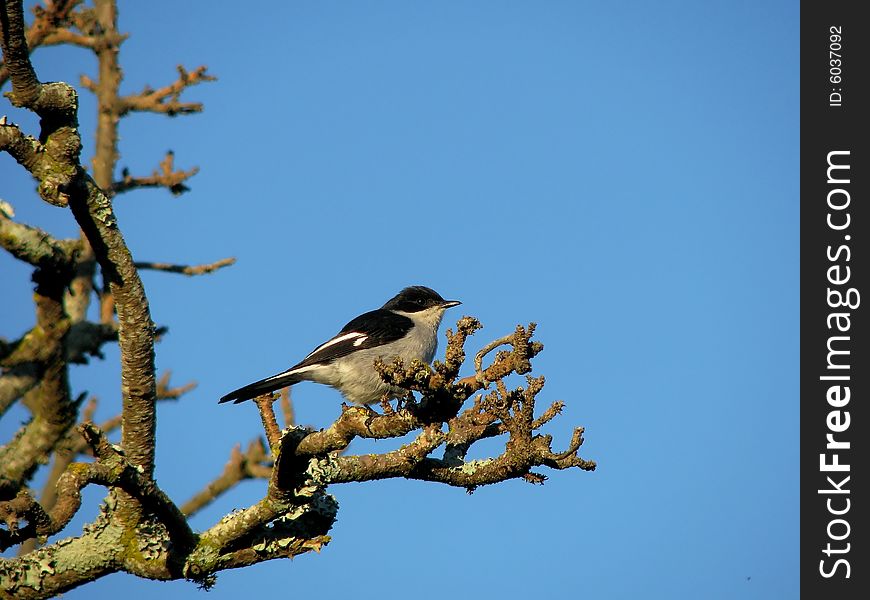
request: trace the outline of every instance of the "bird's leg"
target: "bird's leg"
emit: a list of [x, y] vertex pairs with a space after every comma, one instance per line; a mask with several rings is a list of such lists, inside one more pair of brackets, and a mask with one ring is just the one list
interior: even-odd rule
[[[380, 400], [380, 405], [383, 410], [385, 415], [389, 415], [395, 412], [390, 403], [391, 397], [389, 393], [384, 393]], [[398, 403], [397, 406], [398, 409]]]
[[369, 416], [366, 419], [364, 423], [367, 430], [370, 434], [374, 434], [371, 430], [370, 426], [374, 419], [381, 416], [376, 410], [367, 405], [362, 405], [367, 411]]

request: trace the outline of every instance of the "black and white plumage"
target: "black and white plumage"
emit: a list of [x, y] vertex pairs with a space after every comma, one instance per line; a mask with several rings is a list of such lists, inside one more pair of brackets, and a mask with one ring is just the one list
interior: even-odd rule
[[359, 404], [376, 402], [385, 396], [398, 398], [404, 391], [384, 383], [374, 368], [374, 361], [379, 358], [388, 363], [400, 356], [407, 364], [414, 359], [429, 363], [433, 360], [437, 345], [437, 330], [446, 309], [460, 304], [460, 301], [447, 301], [432, 289], [422, 286], [412, 286], [404, 289], [378, 309], [364, 313], [349, 322], [332, 338], [316, 348], [300, 362], [287, 370], [235, 390], [222, 397], [220, 403], [231, 401], [237, 403], [306, 380], [336, 387], [348, 401]]

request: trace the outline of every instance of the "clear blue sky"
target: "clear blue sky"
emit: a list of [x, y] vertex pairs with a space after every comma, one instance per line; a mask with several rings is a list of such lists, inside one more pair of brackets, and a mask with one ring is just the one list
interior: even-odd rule
[[[269, 594], [365, 598], [522, 597], [776, 599], [798, 598], [799, 97], [798, 2], [413, 2], [276, 2], [249, 11], [237, 3], [121, 3], [120, 26], [132, 34], [121, 53], [127, 92], [171, 81], [175, 65], [207, 65], [220, 81], [193, 89], [185, 97], [206, 103], [204, 114], [174, 119], [139, 114], [122, 122], [121, 163], [144, 175], [171, 147], [179, 167], [200, 166], [189, 193], [177, 199], [162, 191], [140, 191], [115, 201], [120, 222], [137, 260], [201, 263], [235, 255], [237, 265], [202, 279], [145, 272], [154, 319], [171, 330], [157, 350], [158, 366], [200, 386], [180, 403], [160, 406], [157, 477], [165, 490], [181, 503], [221, 470], [232, 445], [261, 434], [255, 407], [216, 405], [220, 394], [292, 364], [358, 312], [378, 306], [405, 284], [425, 284], [465, 303], [451, 315], [475, 314], [487, 327], [473, 339], [472, 349], [508, 332], [519, 322], [537, 321], [545, 349], [534, 368], [548, 380], [539, 402], [565, 400], [568, 408], [550, 427], [558, 445], [565, 445], [575, 424], [587, 427], [582, 456], [599, 461], [597, 472], [552, 472], [543, 488], [515, 481], [466, 494], [463, 490], [400, 480], [333, 487], [342, 509], [324, 553], [220, 574], [210, 599]], [[2, 154], [0, 194], [22, 219], [63, 236], [76, 232], [69, 213], [40, 203], [26, 174]], [[0, 263], [4, 290], [0, 335], [16, 337], [33, 323], [28, 270], [3, 254]], [[191, 583], [151, 583], [116, 574], [65, 598], [204, 597]], [[74, 387], [100, 396], [102, 419], [118, 410], [117, 354], [109, 348], [105, 365], [74, 369]], [[51, 48], [35, 54], [41, 78], [74, 81], [95, 67], [85, 51]], [[324, 427], [338, 415], [340, 396], [329, 389], [303, 383], [294, 391], [300, 421]], [[247, 506], [264, 494], [264, 482], [243, 484], [193, 521], [202, 530], [233, 508]], [[93, 101], [83, 93], [81, 120], [86, 143], [92, 141]], [[33, 123], [4, 104], [14, 122]], [[91, 490], [90, 518], [102, 490]], [[356, 452], [392, 446], [355, 444]], [[17, 420], [0, 428], [6, 440]]]

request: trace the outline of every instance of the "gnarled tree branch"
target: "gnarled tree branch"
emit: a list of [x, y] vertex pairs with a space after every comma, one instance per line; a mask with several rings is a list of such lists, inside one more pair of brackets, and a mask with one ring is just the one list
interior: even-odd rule
[[[531, 377], [532, 360], [544, 347], [533, 339], [534, 323], [483, 347], [469, 376], [461, 378], [467, 339], [482, 326], [476, 319], [464, 316], [450, 332], [443, 362], [375, 364], [382, 379], [409, 392], [395, 409], [386, 401], [382, 413], [368, 406], [344, 407], [336, 422], [319, 431], [295, 425], [288, 394], [282, 396], [285, 430], [280, 432], [270, 396], [256, 399], [269, 447], [258, 438], [243, 451], [235, 447], [222, 472], [180, 508], [153, 480], [156, 400], [176, 398], [193, 386], [170, 387], [168, 375], [157, 381], [154, 363], [155, 330], [138, 270], [153, 269], [190, 275], [209, 272], [232, 263], [232, 258], [201, 266], [134, 262], [119, 228], [110, 199], [116, 192], [157, 184], [178, 192], [193, 172], [175, 171], [171, 153], [151, 178], [113, 177], [118, 160], [117, 121], [134, 110], [173, 115], [201, 111], [200, 105], [179, 100], [188, 86], [213, 79], [203, 67], [189, 72], [180, 67], [178, 80], [163, 88], [121, 97], [118, 55], [125, 36], [117, 31], [117, 11], [113, 0], [93, 0], [93, 8], [81, 7], [77, 0], [58, 0], [35, 12], [35, 24], [25, 28], [21, 0], [0, 0], [3, 64], [12, 81], [11, 103], [41, 116], [39, 135], [29, 135], [5, 119], [0, 120], [0, 151], [8, 152], [37, 180], [39, 194], [49, 204], [69, 208], [82, 231], [82, 239], [68, 242], [14, 221], [8, 204], [0, 205], [0, 247], [34, 267], [36, 325], [17, 340], [0, 342], [0, 413], [19, 397], [34, 416], [0, 452], [0, 549], [16, 543], [27, 553], [14, 559], [0, 559], [0, 591], [20, 599], [54, 596], [108, 573], [123, 572], [158, 580], [189, 579], [209, 587], [218, 571], [322, 549], [339, 509], [329, 485], [397, 477], [442, 483], [468, 490], [514, 478], [542, 484], [545, 478], [536, 468], [593, 470], [596, 464], [578, 456], [584, 429], [576, 427], [565, 451], [554, 450], [551, 436], [539, 431], [562, 411], [558, 401], [536, 416], [535, 403], [544, 386], [543, 377]], [[63, 43], [91, 49], [98, 58], [99, 78], [81, 80], [97, 97], [99, 117], [92, 178], [81, 165], [76, 91], [65, 83], [40, 83], [30, 62], [27, 41], [42, 45]], [[67, 379], [68, 365], [98, 354], [103, 343], [117, 340], [121, 355], [122, 411], [98, 428], [89, 422], [94, 403], [84, 410], [86, 421], [75, 427], [83, 394], [73, 399]], [[267, 480], [262, 500], [217, 521], [200, 534], [191, 530], [188, 517], [250, 477]], [[88, 485], [104, 486], [108, 492], [98, 518], [76, 535], [35, 548], [63, 531], [81, 506], [81, 491]], [[410, 434], [410, 441], [382, 453], [353, 455], [347, 451], [354, 438], [397, 439]], [[55, 455], [50, 479], [38, 501], [26, 488], [39, 462]], [[482, 439], [504, 438], [504, 450], [486, 460], [467, 460], [469, 449]], [[98, 266], [103, 279], [100, 324], [86, 319]], [[121, 446], [110, 445], [105, 433], [121, 426]]]

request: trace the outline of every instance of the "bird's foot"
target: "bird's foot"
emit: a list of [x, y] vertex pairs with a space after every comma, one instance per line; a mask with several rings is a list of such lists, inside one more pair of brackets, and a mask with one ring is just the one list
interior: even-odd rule
[[[383, 410], [385, 415], [390, 415], [396, 412], [390, 403], [390, 394], [384, 394], [380, 400], [380, 405]], [[399, 408], [399, 404], [397, 404], [397, 408]]]
[[373, 435], [373, 433], [370, 426], [374, 419], [382, 415], [373, 409], [369, 406], [365, 405], [364, 408], [368, 411], [368, 416], [365, 421], [364, 424], [368, 432]]

